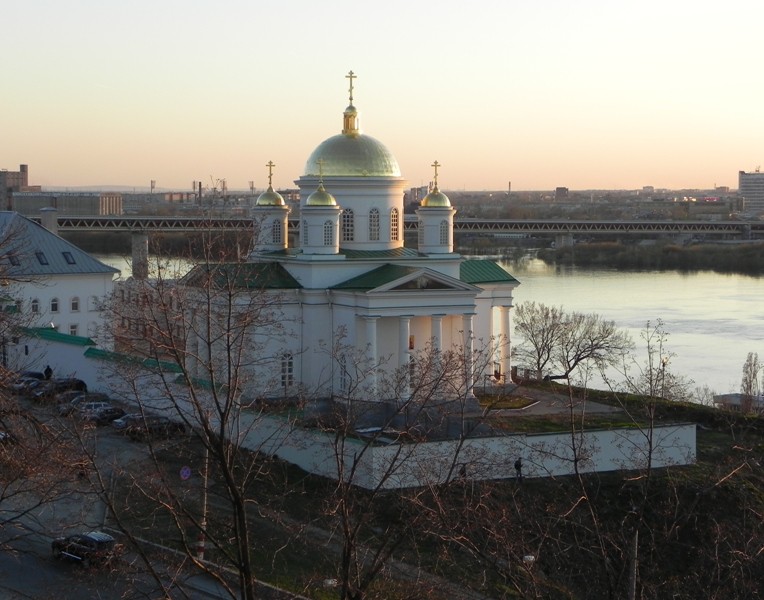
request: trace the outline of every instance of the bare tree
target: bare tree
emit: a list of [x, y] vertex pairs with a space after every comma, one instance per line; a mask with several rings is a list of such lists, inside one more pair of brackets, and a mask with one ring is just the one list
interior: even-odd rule
[[[204, 253], [189, 273], [180, 276], [164, 260], [157, 260], [152, 279], [132, 279], [116, 292], [111, 308], [114, 327], [114, 386], [120, 389], [122, 398], [140, 416], [133, 431], [148, 447], [148, 460], [126, 468], [120, 465], [101, 466], [97, 479], [119, 528], [132, 540], [158, 584], [164, 589], [182, 584], [182, 580], [154, 564], [140, 540], [147, 535], [140, 528], [149, 525], [142, 517], [160, 518], [170, 530], [181, 560], [215, 577], [232, 597], [256, 598], [258, 588], [253, 529], [260, 508], [251, 495], [258, 482], [267, 481], [274, 461], [259, 453], [259, 443], [276, 444], [272, 440], [253, 442], [252, 432], [257, 428], [264, 408], [256, 400], [278, 386], [282, 355], [273, 351], [287, 335], [280, 294], [268, 290], [272, 264], [238, 262], [208, 239], [198, 249]], [[153, 436], [150, 423], [156, 414], [171, 419], [165, 427], [182, 428], [190, 435], [188, 455], [188, 484], [178, 484], [177, 473], [167, 472], [163, 429]], [[282, 388], [286, 401], [299, 402], [299, 390]], [[116, 473], [120, 493], [111, 493], [108, 471]], [[235, 581], [229, 581], [226, 570], [235, 572]]]
[[517, 360], [530, 362], [541, 373], [550, 370], [558, 372], [545, 377], [549, 379], [570, 379], [571, 374], [580, 366], [593, 365], [597, 368], [620, 361], [622, 356], [633, 347], [633, 343], [625, 332], [618, 329], [613, 321], [604, 320], [597, 314], [568, 313], [563, 309], [530, 302], [519, 305], [515, 312], [515, 332], [521, 339], [521, 344], [515, 350]]
[[741, 411], [745, 414], [750, 413], [752, 409], [754, 398], [760, 394], [759, 381], [759, 376], [761, 372], [761, 366], [759, 360], [758, 353], [749, 352], [742, 369], [743, 373], [741, 383]]
[[[459, 584], [430, 572], [429, 559], [418, 558], [422, 536], [428, 536], [435, 513], [462, 501], [461, 496], [448, 493], [456, 486], [460, 488], [473, 473], [475, 457], [465, 447], [466, 440], [487, 432], [483, 414], [475, 409], [468, 382], [474, 381], [491, 366], [491, 343], [483, 343], [467, 361], [461, 348], [438, 350], [429, 345], [412, 356], [411, 364], [390, 372], [383, 369], [385, 358], [372, 365], [365, 354], [344, 345], [340, 334], [333, 347], [326, 349], [346, 376], [345, 392], [329, 404], [319, 425], [330, 436], [336, 468], [335, 482], [327, 486], [321, 504], [325, 509], [316, 522], [330, 540], [337, 540], [336, 580], [342, 600], [368, 600], [376, 598], [417, 598], [460, 597], [466, 592]], [[384, 449], [385, 458], [377, 458], [375, 452]], [[369, 381], [374, 381], [374, 394], [370, 394]]]

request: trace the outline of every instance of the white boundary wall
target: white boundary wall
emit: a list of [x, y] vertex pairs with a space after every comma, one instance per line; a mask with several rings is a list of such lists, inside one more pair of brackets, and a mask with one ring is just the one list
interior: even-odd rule
[[459, 476], [477, 480], [515, 478], [514, 462], [520, 456], [523, 462], [523, 476], [528, 478], [570, 475], [575, 473], [573, 443], [578, 449], [578, 468], [580, 472], [600, 472], [641, 469], [694, 464], [696, 460], [696, 424], [657, 425], [652, 431], [652, 452], [649, 451], [649, 431], [637, 429], [595, 430], [576, 433], [520, 435], [432, 442], [379, 445], [356, 439], [346, 439], [341, 447], [336, 445], [334, 436], [328, 432], [294, 428], [284, 419], [260, 416], [259, 421], [242, 441], [242, 445], [275, 455], [312, 473], [337, 480], [340, 464], [347, 478], [360, 487], [394, 489], [444, 483]]
[[[607, 472], [694, 464], [696, 460], [696, 424], [657, 425], [651, 431], [636, 429], [592, 430], [575, 433], [506, 435], [495, 437], [386, 445], [356, 438], [348, 438], [338, 441], [331, 432], [299, 427], [282, 418], [243, 409], [238, 426], [231, 429], [241, 431], [239, 442], [244, 447], [274, 455], [314, 474], [338, 480], [340, 473], [358, 487], [392, 489], [443, 483], [460, 476], [475, 480], [503, 479], [515, 477], [514, 462], [520, 456], [523, 462], [523, 476], [527, 478], [561, 476], [575, 473], [574, 458], [577, 454], [579, 472]], [[115, 364], [82, 356], [88, 347], [38, 340], [24, 340], [35, 346], [36, 367], [42, 368], [47, 361], [59, 377], [64, 373], [84, 379], [91, 390], [103, 391], [118, 398], [131, 396], [114, 375]], [[132, 382], [148, 398], [151, 409], [173, 418], [173, 403], [162, 397], [163, 384], [160, 377], [145, 371]], [[182, 397], [184, 388], [171, 383], [175, 399]], [[189, 405], [189, 421], [193, 422], [194, 417]]]

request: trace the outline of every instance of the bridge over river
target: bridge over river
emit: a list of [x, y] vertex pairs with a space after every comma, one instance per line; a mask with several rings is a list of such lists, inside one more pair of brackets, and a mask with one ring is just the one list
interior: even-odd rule
[[[712, 236], [733, 239], [764, 239], [764, 221], [701, 221], [679, 220], [663, 221], [641, 220], [587, 220], [569, 219], [559, 220], [537, 219], [519, 220], [501, 219], [463, 218], [456, 217], [454, 224], [455, 233], [493, 234], [502, 238], [503, 234], [522, 235], [590, 235], [621, 234]], [[140, 233], [163, 232], [186, 232], [207, 230], [234, 231], [244, 231], [253, 227], [252, 217], [152, 216], [56, 216], [58, 231], [72, 232], [103, 231]], [[416, 231], [418, 223], [415, 215], [405, 215], [404, 231]], [[289, 234], [299, 234], [299, 219], [288, 219]]]
[[[764, 221], [696, 221], [604, 220], [520, 220], [500, 219], [456, 218], [454, 224], [454, 233], [461, 234], [489, 235], [497, 238], [541, 236], [554, 237], [558, 246], [573, 244], [574, 236], [619, 235], [630, 234], [648, 236], [677, 236], [697, 238], [713, 237], [736, 240], [764, 239]], [[51, 211], [41, 217], [43, 224], [49, 229], [61, 232], [94, 232], [101, 231], [130, 233], [132, 237], [133, 276], [141, 278], [148, 276], [148, 240], [151, 233], [209, 231], [247, 231], [253, 228], [252, 217], [160, 216], [71, 216], [59, 215]], [[404, 221], [404, 231], [415, 232], [418, 226], [417, 217], [413, 215], [406, 215]], [[288, 219], [288, 230], [290, 235], [299, 235], [300, 219]]]

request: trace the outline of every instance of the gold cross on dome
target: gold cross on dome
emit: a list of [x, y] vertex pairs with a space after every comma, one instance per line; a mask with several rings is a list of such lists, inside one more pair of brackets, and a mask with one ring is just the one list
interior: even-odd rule
[[268, 167], [269, 172], [268, 175], [269, 187], [272, 186], [272, 179], [273, 167], [277, 166], [271, 161], [270, 161], [264, 166]]
[[357, 77], [351, 69], [349, 72], [345, 77], [349, 79], [350, 80], [349, 91], [349, 99], [351, 106], [353, 102], [353, 79]]
[[320, 158], [315, 162], [317, 162], [319, 169], [319, 183], [322, 183], [323, 172], [322, 168], [324, 163], [324, 159]]
[[442, 166], [436, 159], [433, 164], [430, 166], [434, 167], [434, 186], [437, 187], [438, 173], [438, 167]]

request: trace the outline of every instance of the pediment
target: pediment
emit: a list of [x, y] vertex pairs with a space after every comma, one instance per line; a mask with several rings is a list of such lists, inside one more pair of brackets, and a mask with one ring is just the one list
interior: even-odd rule
[[399, 278], [371, 290], [372, 293], [379, 292], [400, 292], [423, 291], [466, 291], [471, 292], [479, 290], [476, 287], [438, 272], [427, 269], [418, 269], [407, 275]]

